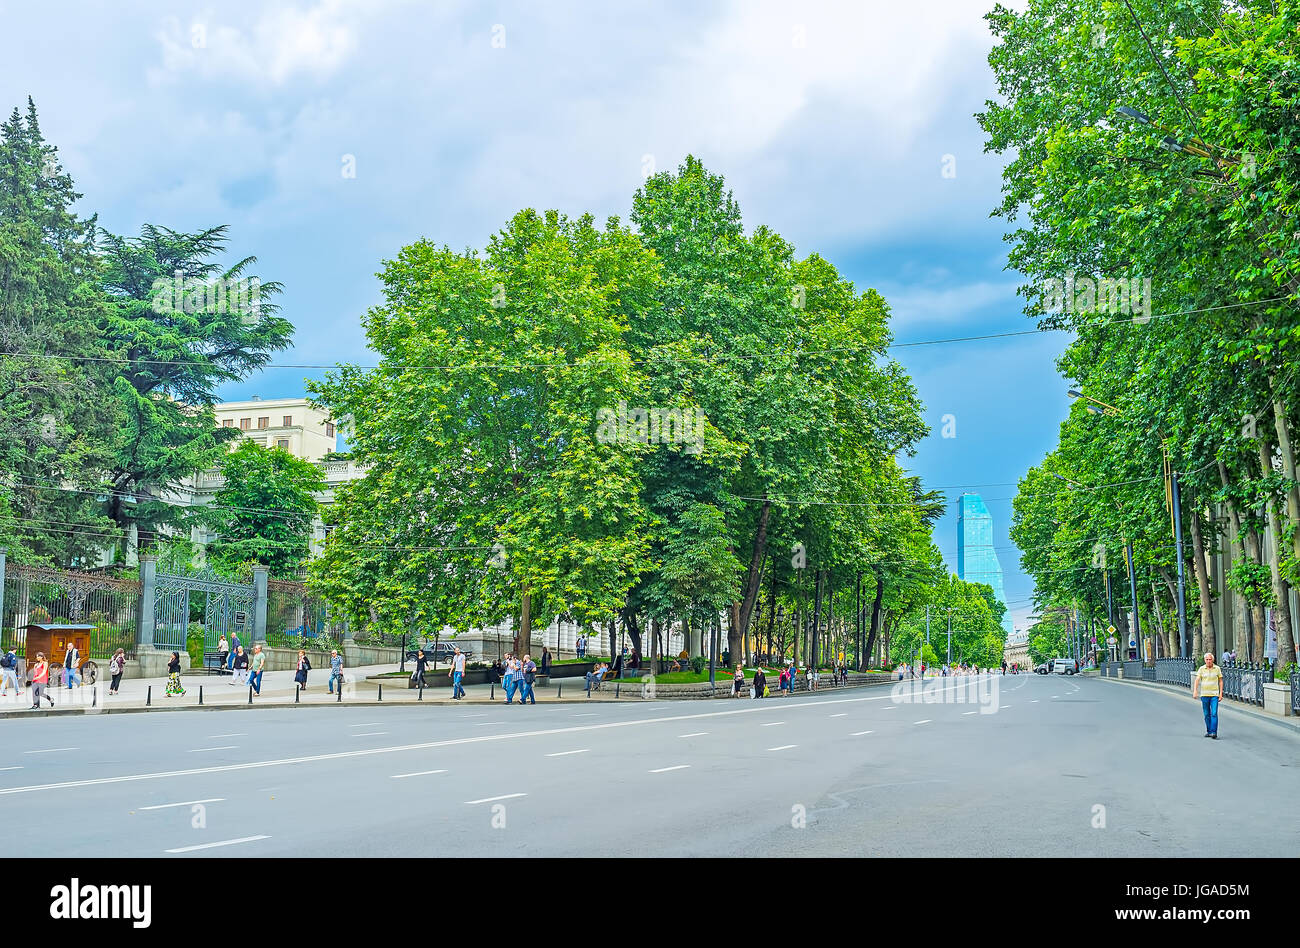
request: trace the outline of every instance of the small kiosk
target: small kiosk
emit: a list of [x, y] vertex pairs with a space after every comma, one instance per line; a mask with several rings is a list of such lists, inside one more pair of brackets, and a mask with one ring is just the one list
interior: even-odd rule
[[78, 651], [81, 664], [78, 670], [84, 683], [89, 684], [96, 682], [98, 665], [89, 659], [91, 634], [95, 629], [95, 625], [50, 623], [31, 623], [23, 627], [26, 633], [25, 654], [28, 668], [34, 663], [36, 652], [44, 652], [50, 667], [52, 684], [56, 673], [62, 678], [63, 671], [63, 661], [69, 646], [74, 646]]

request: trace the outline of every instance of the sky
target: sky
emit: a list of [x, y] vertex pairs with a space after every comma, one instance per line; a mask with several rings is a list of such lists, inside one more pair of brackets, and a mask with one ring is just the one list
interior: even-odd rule
[[860, 288], [880, 290], [892, 308], [897, 358], [914, 377], [932, 432], [906, 464], [929, 488], [943, 488], [952, 501], [934, 536], [952, 568], [956, 566], [956, 499], [964, 489], [981, 493], [990, 511], [1013, 624], [1025, 629], [1033, 591], [1007, 535], [1016, 480], [1052, 448], [1069, 402], [1055, 362], [1067, 339], [1058, 332], [929, 345], [915, 343], [1032, 329], [1006, 265], [1005, 222], [988, 216], [998, 201], [1002, 158], [986, 154], [974, 114], [996, 93], [986, 57], [992, 44], [983, 16], [992, 0], [860, 0], [856, 2], [500, 3], [313, 0], [209, 3], [71, 2], [54, 6], [0, 1], [0, 21], [11, 38], [0, 66], [0, 109], [36, 101], [45, 135], [103, 227], [128, 236], [148, 222], [184, 231], [229, 224], [231, 259], [253, 254], [260, 277], [284, 283], [281, 314], [296, 325], [295, 347], [274, 360], [282, 365], [221, 391], [224, 398], [301, 396], [312, 366], [367, 359], [360, 315], [381, 301], [377, 270], [402, 247], [422, 237], [456, 249], [480, 247], [522, 207], [627, 218], [632, 194], [648, 173], [674, 169], [690, 153], [729, 182], [749, 228], [766, 223], [806, 254], [818, 251]]

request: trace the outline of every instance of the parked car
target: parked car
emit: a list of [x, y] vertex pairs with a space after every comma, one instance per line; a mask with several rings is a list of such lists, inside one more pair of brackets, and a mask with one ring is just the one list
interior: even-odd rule
[[[435, 661], [441, 663], [449, 662], [455, 651], [455, 645], [444, 642], [428, 643], [410, 648], [407, 653], [406, 661], [416, 661], [418, 651], [423, 650], [427, 661], [431, 664]], [[472, 657], [472, 652], [462, 649], [462, 653], [466, 656], [467, 663]]]
[[1052, 663], [1052, 671], [1056, 674], [1073, 675], [1079, 670], [1077, 661], [1071, 658], [1055, 658]]
[[1051, 667], [1050, 663], [1044, 663], [1037, 666], [1033, 669], [1034, 673], [1039, 674], [1047, 674], [1051, 673]]

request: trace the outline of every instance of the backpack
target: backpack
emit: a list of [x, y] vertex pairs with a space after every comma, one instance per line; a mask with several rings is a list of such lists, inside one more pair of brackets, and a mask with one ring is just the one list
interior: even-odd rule
[[5, 653], [0, 659], [0, 668], [9, 669], [15, 667], [15, 661], [12, 653]]

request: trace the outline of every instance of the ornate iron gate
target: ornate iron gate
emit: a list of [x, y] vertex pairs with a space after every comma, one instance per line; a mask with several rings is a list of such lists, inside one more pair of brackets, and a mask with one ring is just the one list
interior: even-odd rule
[[185, 650], [189, 626], [195, 622], [203, 628], [203, 652], [214, 652], [222, 635], [229, 641], [235, 634], [246, 647], [250, 645], [253, 622], [254, 586], [222, 578], [208, 568], [183, 575], [157, 574], [155, 589], [155, 614], [154, 647]]

